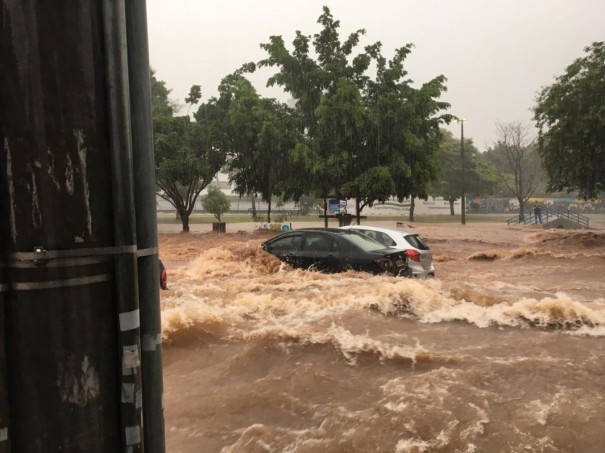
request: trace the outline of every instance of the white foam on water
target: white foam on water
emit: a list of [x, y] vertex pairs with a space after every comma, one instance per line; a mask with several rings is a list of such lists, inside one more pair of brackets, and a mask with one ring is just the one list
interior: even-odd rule
[[[423, 323], [436, 323], [462, 321], [483, 328], [495, 325], [515, 327], [531, 327], [559, 329], [571, 334], [598, 337], [605, 336], [605, 306], [601, 298], [589, 304], [577, 301], [563, 292], [542, 299], [524, 298], [511, 302], [506, 300], [498, 301], [497, 293], [492, 295], [487, 304], [484, 298], [479, 303], [453, 294], [438, 281], [400, 279], [343, 275], [338, 278], [334, 276], [300, 272], [300, 278], [284, 280], [273, 275], [257, 279], [246, 286], [244, 292], [240, 285], [186, 283], [179, 293], [163, 300], [168, 307], [163, 310], [162, 322], [165, 341], [180, 329], [214, 326], [212, 330], [219, 326], [233, 338], [246, 339], [259, 336], [307, 338], [303, 342], [318, 343], [331, 341], [342, 344], [341, 351], [380, 349], [388, 356], [387, 348], [373, 346], [364, 339], [344, 335], [342, 330], [326, 330], [334, 324], [340, 324], [343, 318], [371, 308], [386, 315], [415, 319]], [[393, 354], [413, 357], [412, 352], [394, 350]], [[326, 335], [332, 340], [317, 338]]]
[[221, 453], [238, 453], [246, 451], [263, 451], [272, 452], [279, 451], [285, 453], [294, 453], [300, 451], [318, 451], [331, 445], [333, 441], [330, 437], [326, 438], [326, 432], [322, 424], [316, 428], [298, 430], [272, 426], [272, 427], [261, 424], [254, 424], [238, 431], [239, 438], [230, 445], [226, 446], [221, 449]]
[[480, 435], [484, 433], [484, 429], [485, 425], [489, 423], [490, 420], [486, 410], [472, 403], [468, 403], [468, 406], [475, 410], [478, 416], [476, 421], [461, 431], [460, 436], [464, 441], [469, 441]]
[[431, 443], [420, 439], [405, 439], [399, 440], [396, 446], [395, 451], [397, 453], [420, 453], [428, 451], [428, 449], [432, 447]]

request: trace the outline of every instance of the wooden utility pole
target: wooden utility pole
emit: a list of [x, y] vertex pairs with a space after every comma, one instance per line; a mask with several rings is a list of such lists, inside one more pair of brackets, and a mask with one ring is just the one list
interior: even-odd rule
[[[149, 89], [149, 72], [144, 1], [104, 0], [75, 0], [68, 2], [42, 2], [31, 0], [0, 0], [0, 209], [0, 453], [51, 451], [74, 452], [164, 452], [161, 364], [159, 345], [159, 287]], [[156, 431], [150, 438], [147, 425]]]

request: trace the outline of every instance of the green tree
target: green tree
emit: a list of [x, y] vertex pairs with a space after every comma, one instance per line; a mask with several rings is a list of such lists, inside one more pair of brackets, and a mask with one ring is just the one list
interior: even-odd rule
[[267, 219], [271, 219], [272, 200], [274, 195], [281, 197], [299, 197], [303, 192], [296, 187], [301, 186], [302, 174], [292, 171], [296, 166], [291, 157], [300, 135], [294, 111], [287, 106], [274, 100], [260, 97], [252, 85], [244, 76], [245, 67], [222, 79], [220, 95], [225, 105], [225, 119], [222, 124], [224, 137], [229, 144], [229, 153], [228, 168], [231, 182], [236, 182], [236, 192], [241, 196], [256, 196], [258, 193], [268, 206]]
[[[281, 36], [272, 36], [269, 43], [261, 44], [269, 56], [258, 65], [276, 67], [279, 71], [268, 80], [268, 85], [279, 85], [296, 100], [296, 107], [302, 119], [306, 138], [300, 141], [294, 154], [295, 161], [303, 164], [310, 175], [307, 179], [307, 193], [320, 193], [323, 198], [343, 190], [341, 185], [351, 180], [350, 167], [355, 151], [349, 145], [354, 142], [359, 147], [364, 141], [354, 139], [360, 136], [360, 117], [363, 113], [360, 94], [366, 77], [364, 73], [372, 61], [365, 53], [352, 57], [353, 52], [365, 30], [357, 30], [341, 43], [338, 31], [340, 23], [333, 18], [328, 8], [324, 7], [318, 21], [323, 29], [311, 37], [298, 32], [293, 42], [293, 52], [287, 49]], [[311, 50], [311, 44], [314, 49], [314, 56]]]
[[260, 127], [256, 145], [257, 153], [252, 166], [253, 170], [252, 180], [256, 181], [255, 190], [261, 194], [263, 200], [267, 202], [267, 220], [271, 222], [272, 197], [276, 194], [281, 201], [291, 197], [297, 200], [303, 192], [299, 189], [301, 185], [301, 178], [305, 173], [303, 168], [301, 173], [296, 173], [296, 168], [301, 166], [295, 163], [292, 158], [292, 153], [296, 145], [299, 135], [296, 126], [296, 118], [293, 110], [286, 105], [271, 99], [263, 99], [255, 114]]
[[235, 96], [248, 96], [248, 102], [233, 103], [229, 113], [230, 124], [235, 131], [245, 129], [245, 133], [248, 137], [245, 144], [234, 150], [230, 165], [232, 172], [231, 180], [236, 183], [236, 190], [241, 196], [252, 193], [260, 194], [262, 200], [267, 203], [267, 221], [271, 222], [272, 201], [274, 195], [283, 196], [288, 184], [289, 169], [291, 165], [291, 153], [296, 145], [297, 133], [292, 110], [284, 104], [280, 103], [273, 99], [266, 99], [259, 97], [249, 84], [244, 84], [243, 93], [239, 92]]
[[412, 48], [409, 44], [397, 50], [394, 57], [388, 63], [380, 51], [380, 45], [376, 44], [369, 51], [377, 63], [376, 79], [368, 82], [368, 103], [372, 111], [373, 125], [369, 141], [371, 150], [370, 155], [375, 156], [377, 162], [388, 166], [395, 188], [394, 194], [399, 201], [409, 197], [412, 202], [409, 221], [413, 221], [415, 197], [427, 198], [430, 184], [437, 179], [439, 169], [438, 152], [442, 137], [439, 127], [444, 123], [449, 123], [453, 116], [441, 113], [449, 104], [437, 100], [445, 90], [445, 77], [439, 76], [417, 88], [412, 87], [412, 81], [408, 79], [404, 63]]
[[528, 127], [523, 125], [519, 122], [504, 123], [498, 122], [496, 126], [499, 139], [493, 148], [488, 150], [485, 155], [486, 159], [492, 163], [500, 180], [508, 190], [518, 201], [520, 218], [524, 218], [525, 206], [528, 200], [535, 192], [543, 180], [543, 171], [541, 161], [535, 145], [535, 140], [531, 135]]
[[221, 132], [229, 150], [227, 164], [231, 182], [237, 182], [235, 191], [241, 195], [249, 195], [254, 196], [256, 192], [253, 183], [247, 184], [246, 175], [238, 176], [239, 171], [253, 171], [253, 157], [256, 153], [256, 145], [258, 133], [258, 125], [252, 112], [259, 106], [260, 98], [255, 89], [251, 84], [239, 71], [222, 79], [219, 89], [219, 101], [223, 107], [224, 119], [221, 125]]
[[[459, 139], [455, 138], [451, 132], [442, 130], [444, 138], [439, 151], [440, 173], [439, 180], [434, 183], [430, 193], [434, 196], [441, 196], [450, 203], [450, 215], [455, 215], [454, 203], [461, 198], [462, 188], [462, 166], [461, 143]], [[465, 192], [477, 195], [493, 195], [496, 182], [495, 170], [490, 164], [482, 161], [479, 152], [469, 137], [464, 139], [464, 168]]]
[[[269, 43], [260, 45], [269, 55], [258, 65], [277, 67], [279, 71], [269, 79], [268, 85], [279, 85], [294, 98], [304, 124], [305, 137], [296, 148], [295, 155], [306, 167], [311, 174], [308, 191], [325, 197], [329, 195], [355, 197], [358, 202], [357, 212], [376, 201], [383, 201], [395, 194], [400, 200], [411, 194], [425, 195], [428, 183], [437, 173], [436, 155], [440, 138], [438, 125], [451, 119], [449, 115], [437, 116], [438, 112], [449, 105], [436, 100], [445, 89], [445, 78], [441, 76], [425, 84], [419, 89], [414, 89], [402, 64], [411, 50], [411, 44], [397, 50], [393, 59], [388, 61], [380, 54], [381, 43], [366, 46], [357, 56], [353, 53], [365, 31], [361, 29], [352, 33], [342, 43], [338, 31], [341, 23], [333, 18], [328, 8], [324, 7], [318, 21], [323, 29], [311, 37], [297, 31], [291, 53], [280, 36], [272, 36]], [[376, 80], [372, 80], [368, 73], [373, 61], [377, 68]]]
[[201, 197], [201, 203], [204, 210], [213, 214], [218, 221], [221, 222], [221, 215], [229, 211], [231, 204], [228, 197], [215, 185], [210, 185], [208, 188], [207, 194]]
[[539, 129], [539, 151], [544, 161], [544, 165], [548, 175], [548, 190], [559, 191], [563, 190], [572, 191], [577, 190], [582, 198], [595, 198], [605, 187], [605, 42], [596, 42], [584, 49], [587, 55], [574, 61], [562, 76], [557, 77], [555, 83], [542, 89], [537, 99], [537, 103], [534, 109], [534, 118]]
[[189, 93], [185, 101], [188, 105], [187, 115], [189, 114], [190, 108], [194, 105], [198, 103], [202, 96], [201, 89], [202, 88], [198, 85], [193, 85], [191, 88]]
[[[215, 145], [212, 135], [207, 132], [213, 129], [206, 124], [192, 121], [189, 116], [174, 116], [175, 108], [168, 97], [170, 92], [162, 81], [158, 81], [152, 72], [151, 77], [153, 122], [154, 128], [154, 142], [156, 166], [156, 182], [159, 190], [158, 195], [173, 205], [182, 223], [183, 232], [189, 232], [189, 218], [200, 193], [212, 180], [225, 161], [224, 149]], [[190, 106], [198, 102], [202, 93], [194, 85], [187, 100]], [[206, 109], [213, 109], [212, 104]]]

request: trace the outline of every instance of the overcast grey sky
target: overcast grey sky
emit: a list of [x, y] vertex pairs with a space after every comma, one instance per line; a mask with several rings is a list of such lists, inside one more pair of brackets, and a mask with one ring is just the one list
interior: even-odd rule
[[[584, 55], [583, 48], [595, 41], [605, 40], [605, 0], [376, 0], [372, 2], [355, 0], [147, 0], [151, 64], [160, 80], [164, 80], [172, 91], [172, 97], [182, 102], [192, 85], [201, 84], [204, 101], [216, 94], [220, 80], [246, 62], [258, 61], [267, 55], [258, 45], [268, 42], [270, 35], [281, 35], [289, 45], [298, 30], [309, 36], [321, 30], [317, 22], [324, 5], [329, 7], [334, 18], [340, 21], [341, 40], [360, 27], [367, 30], [360, 47], [378, 41], [383, 43], [383, 55], [391, 59], [394, 49], [411, 42], [415, 46], [406, 64], [410, 78], [419, 85], [441, 74], [446, 75], [448, 90], [442, 98], [451, 104], [450, 113], [467, 119], [464, 127], [465, 137], [472, 138], [481, 152], [497, 140], [495, 122], [520, 121], [533, 127], [531, 108], [541, 87], [549, 85], [577, 58]], [[288, 97], [279, 90], [265, 88], [266, 80], [273, 70], [265, 69], [250, 79], [261, 95], [286, 101]], [[458, 137], [461, 127], [453, 125], [448, 128]]]

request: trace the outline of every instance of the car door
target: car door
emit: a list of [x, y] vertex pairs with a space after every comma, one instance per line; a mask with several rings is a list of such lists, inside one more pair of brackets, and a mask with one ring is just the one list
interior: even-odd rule
[[303, 267], [303, 262], [300, 255], [301, 253], [301, 247], [303, 240], [302, 234], [297, 232], [293, 232], [291, 233], [283, 234], [268, 242], [266, 246], [267, 251], [293, 267]]
[[339, 260], [340, 253], [338, 243], [335, 238], [328, 234], [320, 232], [305, 232], [300, 253], [300, 257], [303, 267], [308, 268], [312, 268], [316, 270], [330, 272], [337, 272], [341, 270], [341, 266]]

